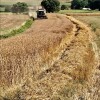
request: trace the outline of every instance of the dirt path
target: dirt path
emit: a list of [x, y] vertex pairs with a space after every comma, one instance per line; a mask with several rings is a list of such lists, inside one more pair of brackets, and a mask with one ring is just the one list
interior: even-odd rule
[[[98, 69], [98, 73], [95, 72], [97, 72], [98, 60], [98, 56], [97, 49], [95, 44], [92, 40], [92, 35], [90, 30], [87, 26], [73, 18], [67, 16], [55, 14], [50, 14], [48, 15], [49, 19], [47, 20], [37, 20], [30, 29], [25, 32], [25, 33], [15, 37], [10, 38], [3, 40], [0, 41], [1, 45], [0, 52], [0, 59], [2, 60], [1, 65], [1, 81], [6, 83], [6, 84], [10, 83], [11, 84], [16, 84], [20, 83], [21, 86], [19, 88], [21, 94], [19, 94], [20, 98], [24, 99], [39, 100], [93, 100], [99, 100], [99, 89], [97, 88], [99, 84], [95, 85], [97, 80], [97, 76], [95, 75], [96, 73], [99, 77], [99, 71]], [[7, 89], [9, 90], [2, 95], [7, 96], [7, 93], [11, 92], [16, 91], [16, 87], [11, 89]], [[9, 77], [9, 79], [6, 78]]]

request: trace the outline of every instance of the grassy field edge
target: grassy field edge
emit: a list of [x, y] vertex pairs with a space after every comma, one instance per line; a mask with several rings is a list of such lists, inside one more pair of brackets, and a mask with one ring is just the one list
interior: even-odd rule
[[25, 24], [21, 26], [21, 27], [17, 29], [13, 29], [11, 32], [6, 34], [0, 35], [0, 39], [8, 38], [9, 37], [14, 36], [18, 34], [22, 33], [28, 29], [29, 28], [30, 28], [33, 22], [33, 20], [32, 19], [28, 19], [25, 23]]

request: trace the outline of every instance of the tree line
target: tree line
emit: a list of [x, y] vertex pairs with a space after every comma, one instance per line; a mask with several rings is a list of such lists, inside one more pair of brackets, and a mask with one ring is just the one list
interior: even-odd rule
[[12, 12], [15, 13], [19, 13], [26, 12], [28, 9], [28, 5], [24, 2], [19, 2], [15, 4], [14, 3], [11, 9]]
[[[100, 12], [100, 0], [72, 0], [71, 5], [71, 9], [76, 9], [89, 8], [92, 10], [99, 9]], [[60, 8], [60, 4], [59, 0], [43, 0], [41, 3], [41, 4], [47, 11], [48, 12], [52, 12], [59, 11], [61, 9], [62, 10], [67, 9], [69, 8], [65, 5], [62, 5]]]
[[[56, 12], [60, 10], [60, 4], [59, 0], [44, 0], [41, 2], [41, 6], [43, 6], [46, 10], [48, 13], [53, 12], [51, 13]], [[19, 2], [15, 4], [13, 4], [11, 12], [12, 11], [14, 13], [20, 13], [24, 12], [28, 10], [28, 5], [26, 3], [22, 2], [23, 3]]]
[[81, 9], [87, 7], [93, 9], [91, 10], [99, 9], [100, 12], [100, 0], [73, 0], [71, 3], [71, 8], [74, 9]]
[[[99, 9], [100, 12], [100, 0], [72, 0], [71, 5], [71, 9], [78, 9], [87, 8], [91, 8], [92, 10]], [[54, 13], [52, 12], [56, 12], [60, 10], [61, 8], [61, 10], [68, 9], [66, 5], [62, 5], [61, 7], [59, 0], [42, 0], [41, 5], [42, 6], [46, 9], [46, 11], [50, 13], [50, 12]], [[22, 13], [28, 11], [28, 7], [27, 3], [23, 2], [19, 2], [15, 4], [13, 4], [13, 7], [12, 5], [11, 10], [9, 6], [6, 7], [6, 11], [10, 11], [14, 13]]]
[[[0, 5], [0, 12], [7, 12], [18, 13], [22, 13], [28, 11], [28, 7], [27, 3], [23, 2], [16, 2], [18, 3], [11, 5], [13, 6], [9, 5]], [[3, 10], [2, 11], [2, 9], [3, 9]]]

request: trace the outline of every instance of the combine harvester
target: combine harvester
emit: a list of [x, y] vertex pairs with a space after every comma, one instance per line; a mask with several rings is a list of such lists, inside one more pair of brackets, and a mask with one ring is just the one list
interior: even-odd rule
[[31, 9], [29, 12], [29, 17], [33, 19], [33, 20], [38, 19], [47, 19], [46, 12], [46, 10], [42, 7], [38, 7], [38, 9], [36, 10]]

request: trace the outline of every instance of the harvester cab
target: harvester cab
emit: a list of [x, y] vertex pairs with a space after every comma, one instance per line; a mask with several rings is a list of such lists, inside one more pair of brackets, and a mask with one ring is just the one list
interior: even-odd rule
[[43, 19], [47, 19], [46, 12], [46, 10], [42, 8], [40, 9], [38, 9], [37, 12], [37, 18]]

